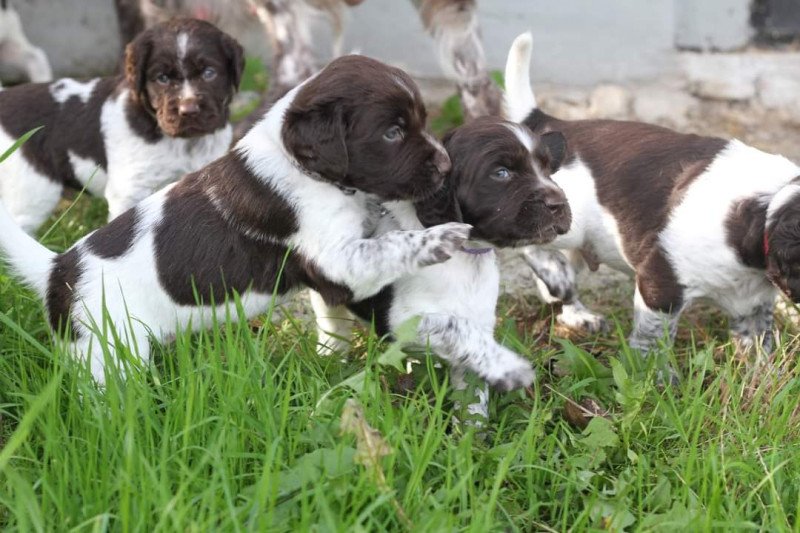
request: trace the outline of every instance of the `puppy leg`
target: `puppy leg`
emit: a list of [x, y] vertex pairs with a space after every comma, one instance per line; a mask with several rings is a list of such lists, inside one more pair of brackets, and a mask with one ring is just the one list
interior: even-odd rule
[[333, 280], [346, 285], [353, 293], [353, 300], [358, 301], [376, 294], [385, 286], [423, 267], [444, 262], [460, 249], [468, 237], [471, 226], [459, 223], [447, 223], [422, 230], [406, 231], [393, 231], [376, 238], [355, 240], [342, 247], [326, 249], [319, 259], [319, 264], [325, 265], [326, 274]]
[[475, 380], [467, 378], [467, 370], [460, 366], [450, 366], [450, 380], [452, 388], [457, 393], [466, 391], [469, 396], [464, 411], [460, 399], [454, 400], [454, 407], [456, 411], [464, 413], [462, 421], [468, 424], [473, 424], [477, 427], [483, 426], [482, 421], [487, 421], [489, 417], [488, 408], [489, 396], [488, 385], [484, 382], [479, 385], [468, 382]]
[[[87, 328], [82, 328], [82, 334], [80, 338], [72, 343], [71, 351], [84, 365], [88, 361], [89, 368], [96, 383], [101, 386], [105, 386], [105, 369], [107, 360], [117, 362], [117, 348], [111, 338], [105, 343], [92, 331]], [[137, 358], [145, 365], [149, 364], [151, 347], [146, 328], [140, 324], [133, 324], [130, 332], [119, 331], [120, 342], [126, 343], [133, 357]], [[126, 375], [125, 368], [120, 365], [118, 370], [124, 379]], [[109, 354], [105, 355], [103, 343]], [[109, 332], [106, 337], [112, 337]]]
[[540, 296], [544, 302], [549, 303], [562, 302], [562, 308], [556, 319], [558, 323], [568, 328], [594, 334], [608, 329], [608, 324], [604, 317], [591, 311], [584, 306], [577, 296], [576, 274], [582, 264], [579, 254], [571, 254], [570, 260], [561, 252], [541, 249], [530, 245], [522, 250], [523, 257], [534, 272], [537, 278], [537, 286]]
[[[644, 358], [655, 348], [658, 341], [666, 336], [668, 343], [672, 343], [676, 334], [678, 321], [681, 310], [668, 312], [652, 308], [645, 302], [637, 285], [634, 297], [634, 327], [628, 341], [630, 347], [639, 351]], [[675, 374], [672, 368], [669, 368], [669, 381], [675, 381]], [[659, 374], [660, 379], [664, 378]]]
[[759, 303], [752, 308], [750, 312], [739, 314], [730, 314], [730, 334], [738, 353], [745, 354], [755, 353], [757, 357], [761, 358], [771, 353], [773, 349], [773, 335], [772, 330], [773, 320], [774, 300], [770, 298], [769, 300]]
[[51, 81], [53, 77], [51, 68], [46, 55], [41, 49], [31, 44], [24, 33], [18, 13], [12, 9], [2, 9], [0, 13], [2, 20], [1, 26], [4, 33], [0, 47], [0, 61], [17, 66], [26, 72], [31, 82], [37, 83]]
[[480, 327], [463, 318], [440, 314], [423, 314], [418, 327], [418, 342], [424, 345], [429, 345], [432, 351], [452, 366], [463, 367], [475, 373], [494, 387], [502, 391], [506, 391], [528, 386], [534, 381], [535, 373], [530, 363], [520, 356], [496, 342], [491, 331]]
[[440, 61], [445, 71], [455, 73], [462, 104], [467, 120], [488, 115], [499, 115], [501, 110], [501, 93], [499, 87], [489, 78], [478, 25], [475, 0], [411, 0], [419, 11], [425, 28], [435, 38], [439, 51]]
[[321, 356], [328, 356], [338, 352], [345, 352], [350, 346], [348, 339], [351, 339], [352, 329], [356, 318], [343, 306], [333, 307], [327, 305], [321, 295], [317, 291], [309, 290], [309, 298], [316, 317], [317, 331], [317, 354]]
[[6, 175], [0, 165], [0, 197], [14, 220], [26, 233], [33, 234], [44, 223], [57, 206], [63, 191], [63, 186], [44, 176], [35, 171], [19, 154], [15, 153], [4, 164], [11, 171]]

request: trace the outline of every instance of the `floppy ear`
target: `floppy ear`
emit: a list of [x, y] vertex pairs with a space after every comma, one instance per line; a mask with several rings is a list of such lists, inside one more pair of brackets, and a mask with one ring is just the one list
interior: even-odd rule
[[291, 109], [287, 111], [282, 129], [282, 138], [287, 149], [303, 168], [317, 174], [329, 181], [342, 181], [347, 174], [349, 163], [346, 142], [346, 127], [341, 106], [334, 103], [319, 106], [315, 106], [307, 110]]
[[147, 76], [146, 67], [153, 47], [149, 32], [144, 32], [126, 46], [125, 53], [125, 74], [127, 82], [131, 89], [132, 96], [138, 103], [153, 112], [153, 110], [146, 93], [146, 88]]
[[550, 174], [556, 173], [562, 164], [566, 154], [566, 140], [561, 132], [555, 131], [544, 134], [539, 137], [537, 145], [534, 151], [534, 157], [543, 169], [548, 170]]
[[463, 222], [463, 215], [450, 177], [448, 177], [442, 187], [432, 196], [426, 199], [414, 201], [414, 206], [418, 217], [423, 226], [429, 227], [450, 222]]
[[244, 50], [237, 40], [227, 34], [223, 34], [222, 39], [222, 47], [227, 59], [227, 66], [234, 92], [238, 90], [245, 64], [244, 54]]

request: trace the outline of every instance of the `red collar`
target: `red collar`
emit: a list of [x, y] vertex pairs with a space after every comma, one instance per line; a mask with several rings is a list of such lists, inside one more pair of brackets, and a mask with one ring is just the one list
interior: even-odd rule
[[764, 234], [763, 243], [763, 249], [765, 257], [768, 255], [769, 251], [769, 245], [768, 234], [765, 230]]

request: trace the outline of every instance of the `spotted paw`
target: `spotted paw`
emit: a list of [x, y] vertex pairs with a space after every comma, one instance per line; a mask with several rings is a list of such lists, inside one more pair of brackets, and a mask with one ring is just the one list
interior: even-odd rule
[[453, 222], [435, 226], [424, 230], [424, 234], [422, 246], [422, 250], [419, 257], [419, 262], [420, 266], [426, 266], [441, 263], [447, 260], [459, 250], [463, 247], [464, 243], [468, 240], [472, 226], [467, 224]]

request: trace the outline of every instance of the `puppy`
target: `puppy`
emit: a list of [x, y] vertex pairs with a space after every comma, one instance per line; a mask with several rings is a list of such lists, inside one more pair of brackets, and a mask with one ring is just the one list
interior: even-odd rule
[[42, 49], [32, 45], [25, 34], [22, 25], [19, 15], [8, 0], [0, 0], [0, 63], [13, 65], [24, 71], [31, 82], [46, 82], [52, 80], [52, 71], [46, 55]]
[[403, 72], [362, 56], [350, 56], [334, 61], [319, 74], [285, 95], [228, 154], [160, 191], [57, 256], [13, 225], [6, 211], [0, 212], [0, 247], [13, 270], [45, 300], [51, 326], [69, 340], [76, 355], [87, 360], [98, 383], [104, 380], [105, 350], [114, 355], [113, 337], [125, 341], [144, 362], [149, 358], [149, 336], [162, 342], [187, 327], [202, 328], [215, 316], [224, 319], [228, 298], [236, 293], [248, 318], [266, 310], [274, 298], [305, 286], [317, 290], [330, 305], [369, 298], [387, 284], [424, 266], [446, 260], [468, 237], [469, 225], [451, 224], [418, 231], [392, 232], [370, 239], [378, 219], [378, 201], [416, 198], [429, 195], [440, 187], [451, 163], [443, 147], [424, 131], [425, 109], [415, 83]]
[[[538, 110], [530, 85], [529, 74], [531, 34], [517, 37], [510, 50], [506, 70], [508, 117], [529, 127], [538, 134], [559, 130], [566, 137], [567, 151], [562, 169], [552, 177], [566, 193], [574, 217], [571, 229], [544, 248], [567, 250], [635, 276], [634, 326], [629, 345], [645, 352], [666, 333], [673, 340], [679, 315], [693, 302], [701, 299], [713, 302], [730, 316], [730, 331], [738, 346], [770, 348], [773, 307], [777, 288], [796, 301], [800, 300], [800, 229], [800, 167], [782, 157], [765, 153], [738, 141], [684, 134], [644, 123], [603, 120], [563, 121]], [[537, 274], [543, 264], [550, 267], [549, 275], [541, 277], [553, 298], [575, 296], [574, 273], [567, 261], [551, 262], [547, 255], [531, 249], [527, 257]]]
[[[443, 141], [454, 165], [444, 187], [431, 198], [415, 202], [406, 201], [386, 203], [388, 212], [378, 233], [396, 229], [415, 230], [451, 221], [462, 221], [472, 225], [473, 243], [446, 262], [402, 277], [373, 297], [348, 304], [347, 309], [331, 309], [318, 294], [311, 298], [317, 318], [321, 353], [342, 348], [353, 320], [348, 321], [348, 310], [364, 320], [373, 321], [378, 334], [388, 334], [412, 317], [420, 317], [417, 340], [422, 347], [429, 345], [432, 351], [449, 363], [455, 387], [465, 388], [464, 370], [472, 371], [498, 389], [507, 390], [530, 385], [534, 374], [529, 362], [494, 341], [495, 311], [499, 287], [499, 276], [494, 247], [515, 247], [549, 242], [570, 228], [570, 211], [564, 194], [549, 177], [558, 167], [565, 151], [564, 138], [554, 131], [535, 139], [525, 127], [495, 118], [486, 117], [477, 119], [449, 134]], [[485, 415], [486, 404], [469, 407]]]
[[229, 103], [239, 84], [244, 63], [242, 49], [235, 40], [208, 23], [189, 19], [177, 19], [157, 26], [143, 33], [126, 47], [126, 75], [81, 82], [67, 78], [48, 84], [22, 85], [0, 92], [0, 146], [8, 147], [19, 137], [33, 128], [44, 126], [29, 141], [0, 167], [0, 196], [17, 224], [30, 233], [36, 230], [54, 209], [65, 186], [83, 188], [108, 200], [109, 218], [113, 219], [159, 188], [188, 172], [196, 170], [225, 153], [233, 135], [228, 121]]

